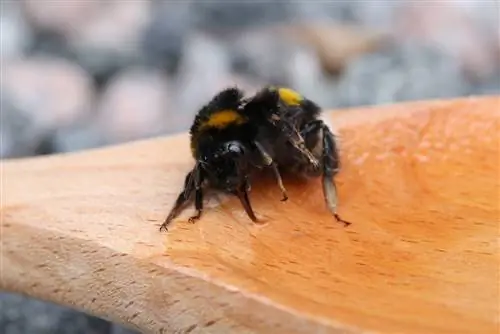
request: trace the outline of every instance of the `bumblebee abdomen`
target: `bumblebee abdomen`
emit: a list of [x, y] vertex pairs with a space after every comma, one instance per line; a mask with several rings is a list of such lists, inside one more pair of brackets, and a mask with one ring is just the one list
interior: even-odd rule
[[285, 111], [283, 117], [293, 120], [295, 124], [299, 127], [301, 123], [310, 121], [318, 117], [321, 111], [320, 107], [315, 103], [298, 92], [290, 88], [284, 87], [270, 87], [269, 89], [278, 93], [280, 100], [285, 107]]
[[281, 87], [282, 88], [277, 88], [277, 91], [281, 99], [285, 105], [290, 106], [300, 106], [304, 99], [304, 97], [299, 93], [289, 88]]

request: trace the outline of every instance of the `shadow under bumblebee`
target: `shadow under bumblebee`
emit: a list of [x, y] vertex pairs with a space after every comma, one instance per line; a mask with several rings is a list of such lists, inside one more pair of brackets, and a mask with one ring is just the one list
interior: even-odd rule
[[282, 193], [282, 201], [286, 201], [288, 196], [281, 177], [280, 170], [312, 177], [322, 176], [323, 191], [327, 207], [338, 221], [347, 225], [351, 224], [340, 218], [336, 212], [337, 194], [333, 178], [339, 170], [339, 157], [335, 137], [326, 124], [319, 118], [321, 110], [317, 104], [290, 89], [267, 86], [248, 99], [239, 88], [228, 88], [218, 93], [198, 112], [190, 129], [191, 151], [196, 162], [192, 170], [186, 175], [183, 188], [169, 214], [160, 228], [167, 230], [167, 226], [180, 212], [183, 206], [194, 197], [196, 214], [189, 218], [189, 222], [194, 222], [200, 218], [203, 210], [203, 194], [206, 187], [223, 191], [237, 196], [246, 212], [253, 222], [257, 221], [248, 196], [250, 185], [249, 174], [256, 169], [271, 168]]

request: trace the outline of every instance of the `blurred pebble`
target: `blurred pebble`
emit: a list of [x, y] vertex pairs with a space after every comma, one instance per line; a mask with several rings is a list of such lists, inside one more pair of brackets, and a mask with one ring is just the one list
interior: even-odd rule
[[72, 33], [68, 40], [68, 44], [75, 54], [77, 61], [93, 76], [99, 81], [106, 81], [120, 69], [140, 63], [143, 56], [141, 52], [140, 43], [143, 32], [150, 20], [150, 1], [128, 1], [110, 0], [100, 5], [99, 11]]
[[106, 144], [105, 136], [102, 131], [103, 130], [95, 120], [95, 118], [89, 117], [88, 119], [80, 121], [78, 123], [68, 127], [54, 129], [50, 137], [50, 144], [52, 149], [56, 152], [72, 152], [81, 150], [101, 147]]
[[22, 14], [21, 8], [17, 2], [9, 1], [5, 1], [1, 3], [0, 20], [1, 41], [0, 58], [3, 61], [8, 58], [12, 58], [20, 55], [29, 44], [32, 38], [32, 32], [30, 28], [26, 23]]
[[28, 117], [27, 113], [21, 109], [17, 108], [9, 97], [2, 93], [0, 96], [1, 119], [0, 124], [0, 138], [1, 142], [0, 149], [0, 158], [10, 158], [28, 156], [32, 155], [36, 152], [37, 148], [47, 135], [47, 131], [37, 126], [32, 118]]
[[311, 48], [305, 45], [301, 45], [290, 36], [282, 31], [268, 27], [269, 28], [253, 29], [249, 30], [234, 36], [230, 43], [228, 44], [230, 59], [232, 66], [231, 70], [244, 75], [250, 76], [271, 84], [289, 85], [294, 76], [299, 72], [304, 72], [304, 70], [297, 66], [297, 57], [307, 55], [311, 55]]
[[485, 80], [479, 83], [472, 85], [471, 89], [470, 94], [477, 95], [500, 95], [500, 73], [496, 75], [492, 75], [488, 80]]
[[392, 29], [391, 22], [395, 8], [399, 7], [406, 1], [416, 1], [414, 0], [402, 0], [398, 1], [390, 0], [360, 1], [342, 0], [337, 0], [333, 1], [290, 1], [290, 10], [292, 19], [288, 22], [292, 24], [310, 23], [311, 22], [325, 24], [350, 24], [371, 29], [375, 29], [380, 32], [387, 33]]
[[225, 33], [229, 31], [245, 29], [251, 27], [255, 27], [282, 22], [289, 18], [290, 3], [286, 1], [261, 0], [257, 1], [247, 0], [242, 0], [238, 1], [192, 1], [189, 8], [193, 16], [193, 24], [198, 30]]
[[113, 325], [109, 334], [138, 334], [138, 332], [134, 330], [124, 327], [117, 325]]
[[456, 58], [449, 56], [431, 48], [410, 44], [405, 44], [383, 49], [374, 53], [362, 56], [350, 64], [336, 88], [336, 98], [332, 98], [329, 105], [344, 107], [349, 106], [372, 105], [420, 99], [429, 99], [460, 96], [465, 95], [469, 92], [470, 87], [467, 83], [460, 69], [460, 64]]
[[164, 1], [166, 2], [155, 3], [152, 12], [152, 18], [141, 37], [141, 44], [146, 64], [155, 66], [164, 70], [169, 74], [173, 74], [177, 71], [184, 49], [186, 37], [191, 30], [191, 20], [192, 14], [189, 10], [190, 7], [188, 2], [180, 2]]
[[423, 6], [413, 2], [407, 2], [395, 11], [393, 31], [395, 36], [402, 40], [411, 40], [422, 44], [431, 45], [445, 53], [456, 58], [468, 79], [480, 81], [486, 79], [492, 75], [497, 75], [500, 68], [500, 44], [498, 26], [498, 15], [499, 11], [498, 4], [493, 0], [474, 1], [464, 0], [455, 0], [451, 1], [433, 0], [429, 5]]
[[31, 58], [19, 58], [4, 63], [2, 77], [2, 91], [12, 102], [18, 108], [24, 111], [27, 117], [34, 120], [40, 128], [51, 129], [68, 125], [78, 120], [89, 112], [94, 91], [91, 80], [85, 71], [76, 65], [66, 60], [53, 57], [35, 57]]
[[154, 71], [143, 68], [130, 68], [113, 78], [105, 88], [98, 106], [98, 113], [97, 124], [107, 143], [117, 143], [152, 136], [165, 131], [171, 131], [179, 128], [179, 123], [175, 117], [166, 117], [166, 112], [170, 109], [171, 93], [167, 78]]
[[[283, 83], [289, 87], [298, 91], [302, 94], [317, 101], [317, 103], [321, 103], [321, 98], [320, 94], [317, 94], [319, 88], [323, 85], [323, 81], [327, 77], [323, 71], [322, 65], [318, 57], [316, 51], [312, 48], [303, 46], [298, 48], [293, 52], [287, 55], [287, 72], [288, 70], [287, 80]], [[267, 82], [262, 83], [267, 85]]]
[[[390, 0], [364, 1], [361, 7], [359, 2], [345, 0], [324, 2], [290, 2], [290, 10], [293, 24], [298, 24], [310, 22], [334, 23], [345, 22], [392, 35], [397, 38], [397, 42], [405, 43], [410, 41], [414, 43], [428, 45], [437, 49], [451, 57], [455, 57], [465, 75], [465, 79], [474, 81], [480, 85], [483, 80], [489, 81], [492, 76], [499, 76], [500, 58], [500, 36], [498, 32], [499, 6], [497, 0], [430, 0], [424, 4], [411, 0], [394, 1]], [[327, 39], [331, 41], [337, 41], [333, 38]]]
[[243, 90], [247, 94], [254, 92], [267, 82], [259, 78], [255, 78], [232, 71], [230, 54], [225, 43], [206, 34], [198, 33], [189, 35], [186, 41], [186, 47], [184, 56], [180, 65], [178, 75], [175, 81], [175, 110], [169, 111], [168, 116], [169, 119], [175, 119], [178, 124], [182, 125], [178, 130], [185, 131], [189, 129], [197, 111], [213, 97], [219, 91], [228, 87], [237, 87]]
[[289, 1], [289, 13], [290, 19], [287, 21], [291, 24], [298, 24], [310, 22], [322, 22], [326, 23], [339, 22], [352, 22], [360, 7], [370, 6], [370, 1], [365, 1], [362, 6], [356, 5], [356, 3], [349, 0], [337, 0], [333, 1]]
[[87, 117], [90, 110], [93, 97], [93, 89], [90, 78], [81, 68], [63, 59], [37, 57], [37, 58], [11, 60], [3, 64], [1, 93], [2, 120], [1, 125], [2, 147], [1, 156], [6, 157], [24, 156], [36, 153], [40, 145], [45, 145], [54, 130], [70, 126]]
[[[0, 312], [0, 333], [11, 334], [20, 333], [55, 334], [69, 333], [80, 334], [108, 334], [111, 329], [111, 325], [106, 321], [102, 319], [81, 313], [77, 313], [70, 309], [57, 305], [40, 301], [41, 300], [31, 299], [15, 294], [1, 293], [0, 297], [2, 312]], [[117, 326], [117, 330], [122, 329], [121, 333], [135, 333]]]
[[98, 13], [105, 0], [84, 0], [58, 1], [20, 0], [18, 2], [22, 5], [24, 16], [28, 23], [33, 29], [54, 32], [65, 36], [69, 36], [80, 29], [90, 18]]
[[199, 33], [189, 35], [186, 41], [186, 46], [184, 56], [181, 61], [179, 68], [178, 75], [175, 82], [176, 92], [176, 111], [175, 118], [185, 127], [189, 126], [192, 120], [193, 114], [196, 110], [216, 93], [219, 86], [219, 82], [230, 75], [229, 57], [225, 45], [220, 41], [205, 34]]
[[291, 24], [281, 27], [282, 33], [308, 45], [314, 50], [322, 66], [322, 71], [330, 75], [337, 75], [341, 73], [346, 65], [358, 56], [364, 54], [377, 50], [388, 40], [388, 36], [372, 29], [366, 29], [359, 26], [331, 23], [305, 23], [303, 24]]

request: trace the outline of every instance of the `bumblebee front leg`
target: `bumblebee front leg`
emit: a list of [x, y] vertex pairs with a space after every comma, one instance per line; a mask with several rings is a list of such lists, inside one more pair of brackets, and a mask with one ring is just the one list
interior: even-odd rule
[[263, 160], [265, 165], [271, 167], [274, 173], [277, 182], [280, 189], [282, 193], [282, 197], [281, 201], [286, 201], [288, 198], [287, 192], [283, 184], [282, 178], [277, 165], [259, 142], [255, 141], [254, 143], [258, 150]]
[[203, 208], [203, 193], [202, 188], [203, 176], [201, 168], [199, 168], [199, 167], [195, 169], [194, 176], [195, 198], [195, 204], [196, 214], [190, 217], [188, 221], [191, 223], [195, 223], [201, 216]]
[[351, 223], [344, 220], [338, 215], [336, 211], [338, 199], [336, 185], [333, 178], [338, 172], [340, 164], [339, 155], [334, 135], [325, 123], [321, 120], [316, 120], [306, 125], [306, 126], [302, 131], [305, 138], [307, 135], [321, 130], [321, 136], [323, 149], [322, 152], [323, 167], [322, 176], [322, 184], [326, 203], [329, 209], [337, 220], [347, 226], [351, 224]]
[[160, 231], [164, 230], [167, 231], [167, 227], [170, 223], [179, 213], [182, 207], [190, 198], [195, 187], [194, 177], [193, 170], [186, 175], [184, 183], [184, 187], [182, 191], [178, 196], [174, 205], [164, 222], [160, 227]]

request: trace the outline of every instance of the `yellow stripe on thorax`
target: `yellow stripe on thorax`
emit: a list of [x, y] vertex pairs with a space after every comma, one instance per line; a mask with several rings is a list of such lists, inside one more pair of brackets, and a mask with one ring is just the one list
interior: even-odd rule
[[232, 124], [240, 124], [244, 123], [244, 118], [234, 110], [223, 110], [215, 113], [211, 115], [205, 122], [201, 123], [200, 127], [201, 129], [206, 128], [224, 128]]
[[281, 99], [283, 100], [285, 104], [290, 105], [298, 105], [302, 102], [303, 98], [299, 93], [291, 89], [287, 88], [279, 88], [278, 91], [279, 94]]

